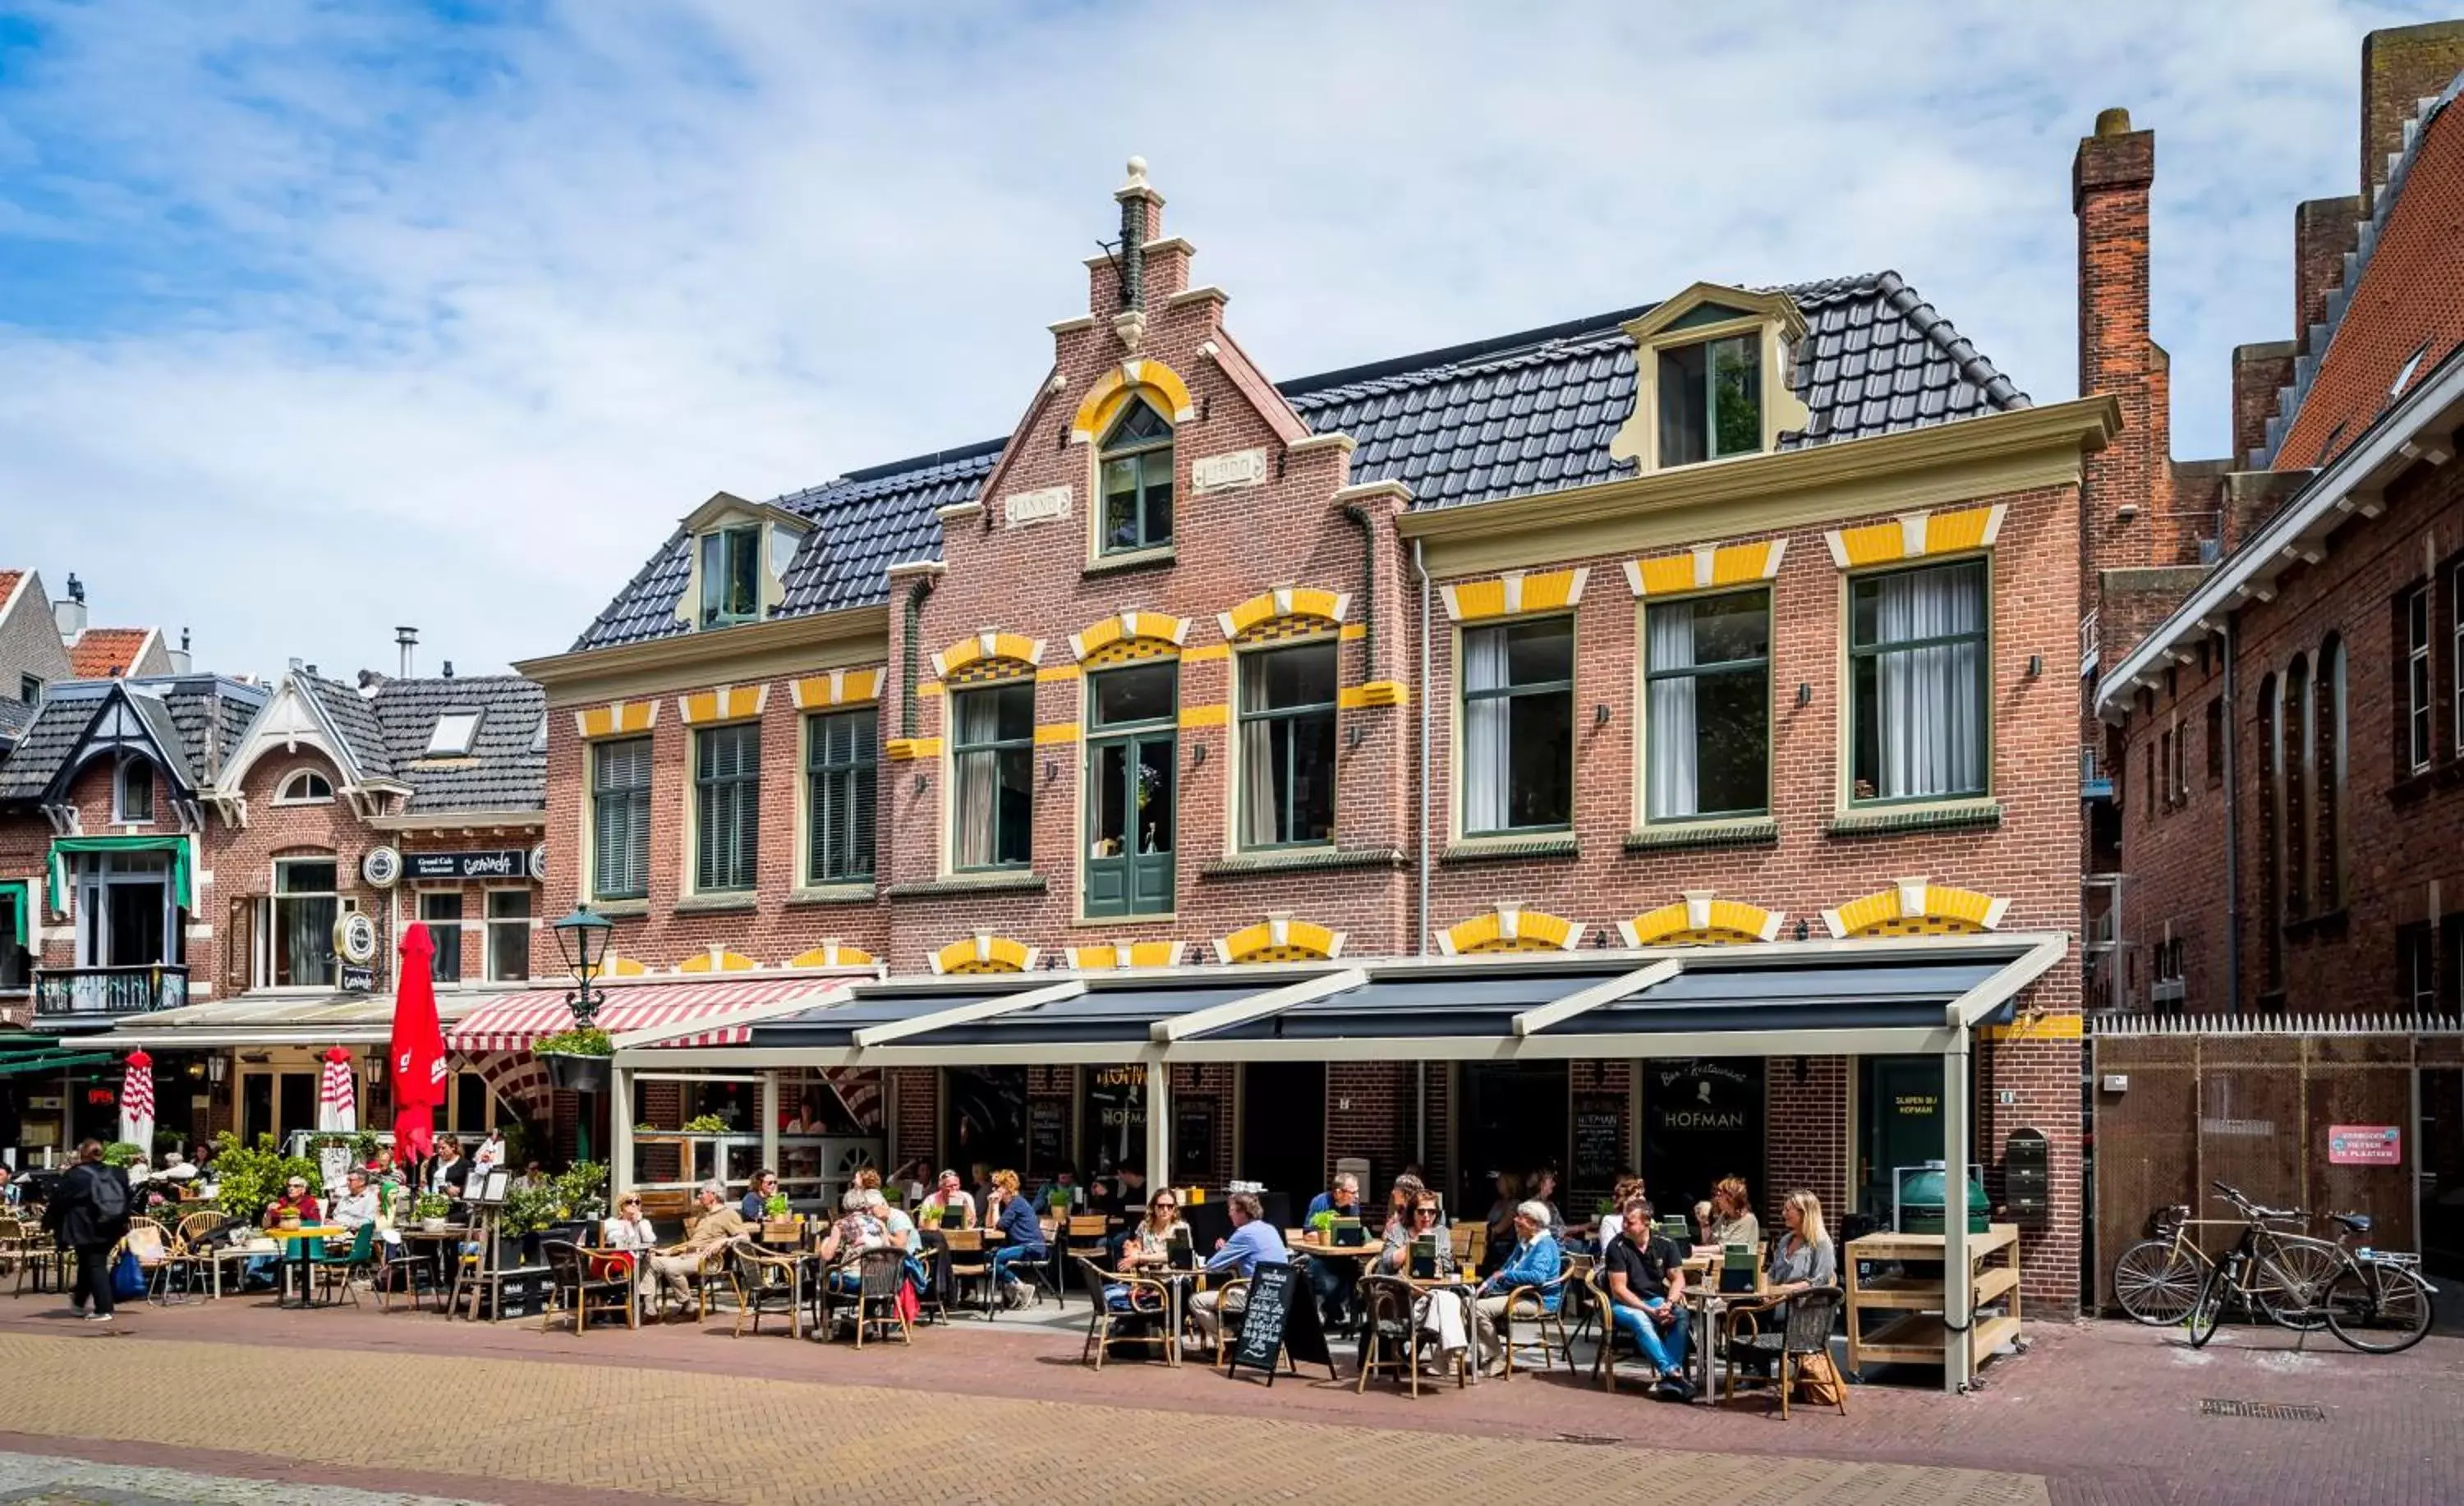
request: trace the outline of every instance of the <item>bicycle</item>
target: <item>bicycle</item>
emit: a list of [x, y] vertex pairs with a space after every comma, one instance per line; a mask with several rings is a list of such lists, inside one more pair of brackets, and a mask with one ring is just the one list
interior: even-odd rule
[[2144, 1324], [2164, 1327], [2178, 1325], [2188, 1316], [2215, 1262], [2207, 1255], [2193, 1231], [2208, 1228], [2243, 1228], [2244, 1219], [2193, 1219], [2190, 1205], [2170, 1205], [2157, 1212], [2153, 1222], [2154, 1235], [2128, 1246], [2114, 1263], [2112, 1285], [2113, 1298], [2127, 1316]]
[[2192, 1348], [2203, 1347], [2214, 1332], [2228, 1297], [2239, 1302], [2245, 1313], [2262, 1316], [2277, 1325], [2302, 1332], [2315, 1331], [2327, 1322], [2321, 1299], [2347, 1257], [2341, 1246], [2271, 1227], [2278, 1223], [2301, 1223], [2308, 1215], [2300, 1209], [2273, 1209], [2258, 1205], [2229, 1184], [2212, 1183], [2216, 1195], [2242, 1214], [2243, 1234], [2220, 1263], [2209, 1271], [2185, 1320]]
[[[2349, 1346], [2365, 1353], [2393, 1355], [2414, 1345], [2429, 1332], [2434, 1320], [2435, 1288], [2418, 1274], [2418, 1255], [2379, 1252], [2366, 1247], [2357, 1253], [2343, 1248], [2341, 1235], [2336, 1247], [2343, 1268], [2331, 1279], [2321, 1299], [2327, 1328]], [[2330, 1214], [2351, 1235], [2367, 1235], [2373, 1221], [2365, 1214]]]

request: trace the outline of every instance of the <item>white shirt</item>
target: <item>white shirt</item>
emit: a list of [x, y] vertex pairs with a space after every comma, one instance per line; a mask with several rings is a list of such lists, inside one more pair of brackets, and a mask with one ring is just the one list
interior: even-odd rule
[[375, 1189], [367, 1188], [357, 1193], [346, 1191], [337, 1196], [327, 1211], [330, 1223], [352, 1231], [376, 1220], [379, 1211], [379, 1199]]
[[619, 1250], [651, 1249], [657, 1244], [650, 1221], [644, 1215], [629, 1220], [620, 1216], [611, 1216], [604, 1221], [603, 1235], [608, 1248]]

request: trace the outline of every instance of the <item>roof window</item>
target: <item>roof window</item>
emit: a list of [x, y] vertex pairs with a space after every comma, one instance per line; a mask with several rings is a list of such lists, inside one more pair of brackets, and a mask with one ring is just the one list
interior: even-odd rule
[[2420, 367], [2428, 353], [2430, 342], [2426, 339], [2407, 359], [2390, 383], [2387, 394], [2390, 399], [2400, 397]]
[[426, 756], [464, 756], [471, 753], [482, 713], [475, 710], [449, 710], [439, 715], [426, 751]]

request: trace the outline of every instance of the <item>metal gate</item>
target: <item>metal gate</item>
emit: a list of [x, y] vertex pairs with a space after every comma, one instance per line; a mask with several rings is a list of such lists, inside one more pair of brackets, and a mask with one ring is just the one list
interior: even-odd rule
[[[2188, 1204], [2201, 1219], [2233, 1216], [2209, 1191], [2212, 1181], [2228, 1182], [2262, 1203], [2373, 1215], [2372, 1244], [2402, 1252], [2421, 1249], [2419, 1198], [2425, 1190], [2419, 1072], [2464, 1062], [2464, 1018], [2450, 1016], [2261, 1017], [2107, 1015], [2090, 1018], [2095, 1295], [2099, 1308], [2109, 1306], [2111, 1264], [2124, 1247], [2146, 1234], [2151, 1212], [2169, 1204]], [[2376, 1164], [2352, 1143], [2331, 1155], [2330, 1131], [2334, 1126], [2385, 1126], [2398, 1131], [2393, 1164]], [[2211, 1255], [2232, 1243], [2233, 1230], [2205, 1230]]]

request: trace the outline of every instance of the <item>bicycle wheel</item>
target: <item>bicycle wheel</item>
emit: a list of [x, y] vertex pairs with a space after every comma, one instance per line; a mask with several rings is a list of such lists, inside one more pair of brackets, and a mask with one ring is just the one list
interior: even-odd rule
[[2157, 1326], [2170, 1326], [2183, 1320], [2197, 1299], [2206, 1264], [2173, 1240], [2146, 1239], [2128, 1247], [2116, 1261], [2111, 1281], [2114, 1299], [2135, 1321]]
[[2189, 1343], [2194, 1349], [2204, 1347], [2215, 1331], [2231, 1280], [2226, 1268], [2211, 1268], [2203, 1278], [2198, 1294], [2185, 1319]]
[[2427, 1283], [2410, 1268], [2370, 1261], [2344, 1270], [2327, 1288], [2323, 1305], [2324, 1322], [2337, 1338], [2357, 1350], [2376, 1354], [2395, 1354], [2417, 1343], [2430, 1330], [2433, 1317], [2433, 1297]]
[[2330, 1284], [2345, 1267], [2342, 1255], [2332, 1247], [2321, 1243], [2285, 1241], [2261, 1257], [2253, 1277], [2249, 1296], [2263, 1314], [2279, 1326], [2309, 1333], [2325, 1326], [2325, 1294]]

